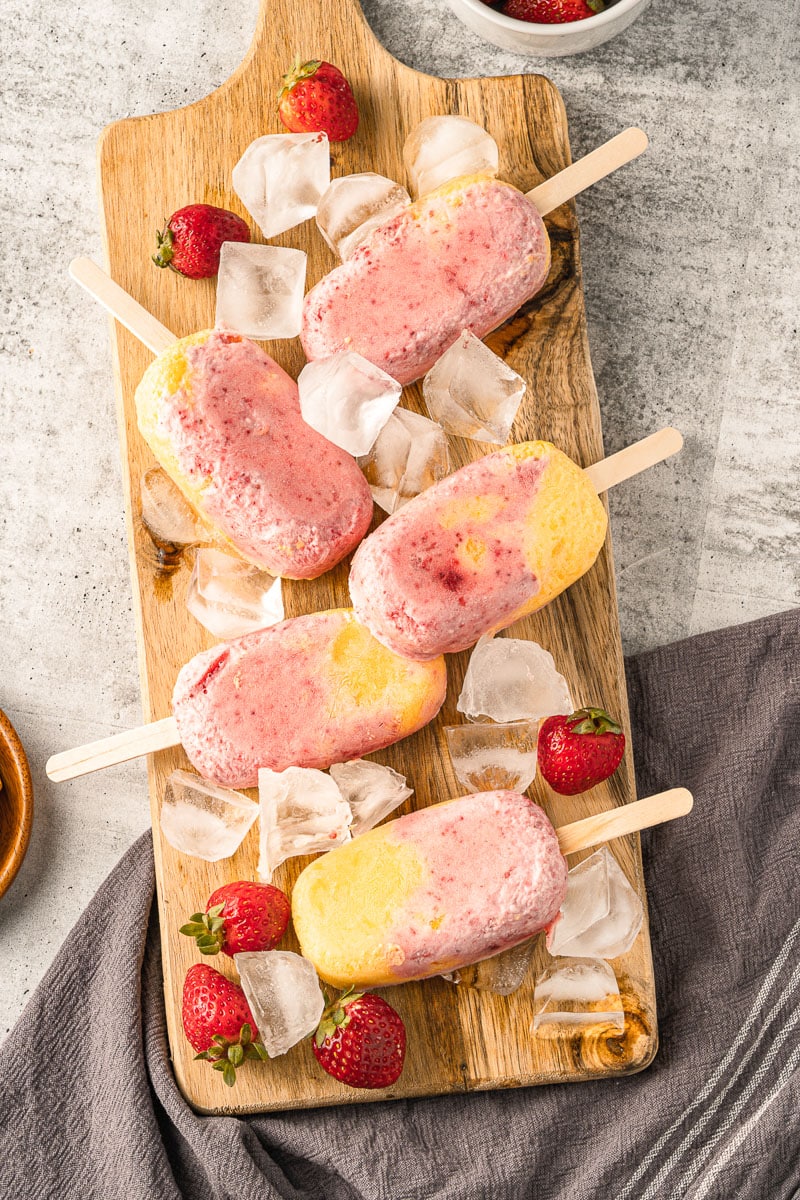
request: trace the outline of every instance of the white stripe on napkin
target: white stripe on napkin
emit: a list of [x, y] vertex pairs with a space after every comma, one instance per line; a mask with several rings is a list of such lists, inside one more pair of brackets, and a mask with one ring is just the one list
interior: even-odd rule
[[731, 1139], [716, 1163], [704, 1178], [699, 1188], [694, 1194], [692, 1200], [702, 1200], [708, 1193], [710, 1187], [721, 1171], [767, 1110], [772, 1105], [791, 1078], [800, 1063], [800, 1047], [798, 1047], [786, 1064], [778, 1077], [777, 1084], [761, 1105], [742, 1127], [735, 1137]]
[[[747, 1039], [754, 1024], [760, 1019], [762, 1023], [759, 1033], [740, 1063], [732, 1083], [755, 1051], [765, 1024], [763, 1009], [765, 1001], [783, 967], [800, 932], [800, 919], [792, 928], [764, 981], [749, 1012], [728, 1052], [696, 1098], [661, 1136], [644, 1158], [621, 1192], [617, 1194], [616, 1200], [628, 1200], [636, 1185], [653, 1162], [657, 1160], [661, 1152], [673, 1134], [684, 1125], [686, 1118], [712, 1094], [719, 1081], [734, 1061], [740, 1048]], [[785, 991], [774, 1008], [780, 1007], [786, 995]], [[652, 1193], [648, 1191], [640, 1200], [650, 1200]]]
[[[715, 1146], [735, 1122], [754, 1093], [762, 1084], [765, 1075], [773, 1063], [785, 1041], [797, 1028], [800, 1023], [800, 1006], [794, 1011], [784, 1027], [778, 1035], [763, 1061], [751, 1077], [747, 1085], [731, 1108], [727, 1117], [711, 1137], [703, 1145], [702, 1149], [689, 1168], [681, 1178], [677, 1186], [677, 1194], [683, 1195], [698, 1171], [713, 1152]], [[719, 1106], [723, 1097], [721, 1096], [695, 1128], [694, 1132], [700, 1132]], [[800, 967], [796, 973], [800, 974]]]

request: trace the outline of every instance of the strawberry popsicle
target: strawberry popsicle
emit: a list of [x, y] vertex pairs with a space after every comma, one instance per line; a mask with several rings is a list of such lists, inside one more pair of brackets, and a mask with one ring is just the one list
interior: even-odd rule
[[345, 351], [356, 351], [405, 385], [423, 376], [467, 327], [480, 338], [501, 324], [542, 287], [550, 267], [550, 244], [542, 219], [533, 202], [511, 185], [486, 175], [464, 176], [444, 184], [372, 231], [349, 259], [322, 279], [305, 297], [301, 340], [309, 361]]
[[320, 768], [357, 758], [389, 745], [418, 730], [436, 715], [445, 697], [446, 672], [443, 658], [420, 664], [398, 657], [375, 641], [348, 608], [300, 616], [199, 653], [181, 669], [173, 693], [173, 711], [181, 743], [194, 766], [206, 778], [227, 787], [255, 787], [259, 767], [280, 771], [291, 765]]
[[538, 441], [509, 446], [465, 466], [419, 495], [390, 517], [362, 543], [352, 562], [349, 590], [356, 613], [378, 640], [396, 653], [422, 660], [468, 648], [483, 634], [501, 629], [545, 605], [588, 570], [603, 544], [607, 526], [607, 512], [587, 476], [575, 463], [549, 443]]
[[479, 961], [522, 942], [553, 922], [565, 897], [568, 870], [554, 830], [544, 812], [526, 796], [508, 790], [475, 794], [435, 805], [393, 820], [318, 858], [299, 875], [292, 896], [293, 921], [303, 954], [312, 962], [322, 979], [336, 986], [384, 986], [432, 976]]
[[176, 342], [151, 364], [135, 393], [139, 428], [161, 465], [193, 505], [216, 543], [275, 574], [293, 578], [315, 578], [332, 567], [356, 546], [368, 529], [373, 509], [369, 487], [353, 458], [302, 421], [296, 383], [257, 344], [235, 335], [205, 331]]

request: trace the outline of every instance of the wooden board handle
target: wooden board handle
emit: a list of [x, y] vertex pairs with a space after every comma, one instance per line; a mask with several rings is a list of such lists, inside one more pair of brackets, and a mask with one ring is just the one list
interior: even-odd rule
[[567, 201], [640, 155], [648, 146], [648, 137], [639, 127], [630, 127], [530, 191], [526, 194], [543, 217]]
[[[260, 0], [256, 30], [247, 59], [259, 53], [273, 66], [274, 89], [279, 87], [282, 72], [289, 70], [295, 56], [302, 61], [325, 57], [332, 62], [345, 63], [348, 69], [358, 60], [379, 58], [394, 61], [369, 27], [360, 0], [335, 0], [331, 3], [315, 2], [298, 5], [297, 0]], [[328, 57], [338, 47], [338, 56]], [[325, 46], [333, 47], [323, 54]]]
[[602, 493], [610, 488], [659, 463], [679, 451], [683, 445], [683, 437], [679, 431], [671, 427], [666, 427], [638, 441], [586, 468], [584, 472], [598, 493]]
[[51, 756], [46, 765], [47, 776], [54, 782], [62, 782], [151, 753], [181, 744], [175, 719], [171, 716], [141, 727], [127, 731]]
[[685, 788], [675, 788], [569, 824], [556, 830], [561, 851], [565, 856], [688, 814], [693, 806], [693, 795]]
[[69, 267], [69, 274], [113, 316], [146, 346], [157, 355], [171, 346], [179, 339], [117, 284], [92, 259], [80, 257], [73, 260]]

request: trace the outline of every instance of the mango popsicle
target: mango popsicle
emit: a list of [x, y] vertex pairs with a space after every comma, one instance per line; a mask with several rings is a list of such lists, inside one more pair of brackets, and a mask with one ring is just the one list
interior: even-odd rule
[[180, 340], [159, 355], [147, 370], [135, 394], [139, 428], [160, 463], [209, 527], [213, 540], [265, 569], [290, 578], [315, 578], [339, 562], [365, 536], [373, 511], [370, 489], [353, 458], [302, 421], [296, 384], [257, 344], [236, 335], [205, 331]]
[[180, 740], [191, 762], [204, 777], [228, 787], [255, 787], [260, 766], [280, 771], [291, 765], [322, 768], [367, 754], [391, 744], [419, 729], [434, 717], [445, 698], [446, 682], [444, 659], [417, 664], [387, 651], [357, 622], [351, 609], [338, 609], [301, 616], [203, 651], [188, 662], [179, 673], [173, 695], [173, 711]]
[[512, 445], [467, 465], [413, 499], [364, 540], [352, 562], [349, 591], [357, 615], [379, 641], [398, 654], [421, 660], [470, 647], [482, 634], [502, 628], [545, 605], [589, 569], [603, 544], [607, 526], [606, 511], [588, 477], [575, 463], [549, 443], [540, 441]]
[[292, 892], [292, 914], [302, 952], [314, 965], [322, 979], [336, 986], [385, 986], [433, 976], [487, 958], [532, 936], [554, 920], [566, 894], [567, 866], [553, 828], [543, 811], [527, 797], [509, 790], [475, 794], [438, 804], [393, 820], [318, 858], [301, 873]]
[[502, 323], [543, 286], [550, 267], [550, 243], [542, 218], [533, 203], [513, 186], [486, 175], [460, 177], [439, 187], [372, 231], [349, 259], [322, 279], [305, 297], [301, 340], [309, 361], [345, 351], [357, 351], [405, 385], [423, 376], [466, 327], [480, 338]]

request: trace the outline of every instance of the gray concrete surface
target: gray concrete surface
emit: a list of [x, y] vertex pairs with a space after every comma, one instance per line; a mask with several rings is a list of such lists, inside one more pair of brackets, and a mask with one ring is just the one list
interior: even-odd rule
[[[800, 241], [789, 207], [799, 188], [798, 8], [745, 1], [731, 9], [703, 0], [689, 6], [659, 2], [621, 38], [583, 57], [549, 61], [518, 58], [482, 43], [455, 20], [442, 0], [365, 0], [365, 11], [378, 36], [395, 55], [417, 69], [448, 76], [543, 71], [564, 93], [576, 156], [632, 122], [648, 129], [653, 146], [636, 167], [579, 198], [591, 346], [608, 452], [668, 421], [685, 431], [683, 456], [613, 494], [612, 517], [624, 645], [629, 652], [794, 606], [800, 599], [798, 468], [800, 461], [797, 264]], [[0, 702], [28, 746], [36, 790], [36, 818], [30, 851], [17, 881], [0, 903], [0, 1038], [6, 1033], [67, 932], [108, 870], [149, 821], [143, 766], [137, 763], [66, 785], [48, 785], [42, 765], [50, 752], [135, 725], [140, 712], [106, 319], [66, 277], [66, 264], [76, 253], [100, 254], [94, 171], [95, 140], [102, 126], [116, 118], [172, 108], [200, 97], [226, 78], [244, 55], [256, 17], [256, 0], [141, 0], [140, 4], [55, 0], [46, 6], [7, 0], [0, 35], [3, 230], [0, 521]]]

